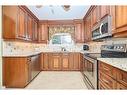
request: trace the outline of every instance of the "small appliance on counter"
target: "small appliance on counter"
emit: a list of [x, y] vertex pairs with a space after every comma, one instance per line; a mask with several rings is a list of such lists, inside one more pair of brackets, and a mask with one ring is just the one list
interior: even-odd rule
[[84, 60], [83, 67], [84, 65], [82, 72], [82, 73], [84, 76], [84, 81], [88, 88], [91, 89], [98, 89], [98, 62], [97, 58], [127, 58], [127, 45], [125, 44], [114, 44], [112, 45], [102, 45], [101, 48], [101, 53], [85, 53], [84, 56]]
[[83, 50], [89, 50], [89, 46], [87, 45], [83, 45]]

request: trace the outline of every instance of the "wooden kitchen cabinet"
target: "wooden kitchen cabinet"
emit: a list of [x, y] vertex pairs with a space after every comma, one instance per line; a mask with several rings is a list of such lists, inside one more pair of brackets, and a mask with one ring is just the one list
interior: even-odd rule
[[78, 43], [84, 43], [84, 24], [83, 20], [74, 20], [75, 30], [75, 35], [74, 33], [75, 37], [75, 42]]
[[50, 65], [52, 70], [61, 70], [61, 54], [59, 53], [52, 53], [51, 61], [51, 65]]
[[41, 70], [50, 70], [51, 60], [51, 53], [42, 53], [41, 56]]
[[56, 53], [53, 52], [49, 53], [42, 53], [41, 56], [41, 70], [46, 70], [44, 71], [50, 70], [48, 71], [53, 70], [53, 71], [56, 70], [63, 71], [61, 70], [66, 71], [66, 70], [69, 71], [67, 70], [72, 71], [74, 70], [79, 71], [80, 69], [80, 53], [76, 53], [70, 52], [72, 53], [68, 52], [70, 53], [62, 53], [60, 52]]
[[33, 26], [34, 26], [33, 28], [33, 32], [32, 35], [33, 33], [32, 40], [36, 42], [38, 41], [38, 24], [36, 20], [33, 20]]
[[36, 75], [40, 72], [39, 59], [39, 55], [34, 55], [36, 56], [24, 57], [3, 57], [3, 86], [7, 87], [8, 88], [24, 88]]
[[69, 66], [70, 68], [69, 57], [69, 53], [62, 53], [61, 62], [62, 67], [61, 65], [62, 69], [63, 70], [69, 70], [70, 69]]
[[115, 29], [113, 33], [114, 35], [112, 36], [117, 37], [127, 37], [127, 27], [126, 29], [127, 25], [127, 6], [115, 6], [115, 8], [114, 12], [115, 10], [114, 15]]
[[75, 67], [73, 67], [75, 71], [76, 70], [80, 70], [80, 53], [74, 53], [73, 57], [74, 56], [73, 60], [74, 59], [73, 65], [74, 64], [73, 66]]
[[117, 89], [122, 90], [126, 90], [127, 88], [127, 87], [120, 83], [117, 83]]
[[99, 84], [99, 89], [127, 89], [127, 72], [124, 71], [114, 67], [106, 63], [99, 61], [99, 82], [98, 86]]
[[18, 17], [19, 21], [18, 22], [18, 29], [19, 29], [17, 34], [18, 38], [25, 39], [26, 39], [27, 28], [26, 25], [27, 21], [26, 20], [26, 14], [23, 10], [19, 8], [19, 12]]
[[47, 43], [48, 39], [48, 24], [46, 23], [40, 23], [39, 26], [39, 42], [43, 43]]
[[93, 10], [92, 11], [92, 24], [91, 22], [92, 26], [92, 27], [98, 23], [99, 19], [100, 14], [99, 16], [100, 11], [99, 10], [99, 6], [95, 6]]
[[99, 14], [100, 12], [100, 20], [104, 18], [105, 16], [110, 15], [110, 6], [108, 5], [100, 5], [102, 6], [98, 6], [100, 10]]
[[17, 28], [18, 30], [17, 26], [18, 22], [17, 22], [19, 10], [17, 6], [11, 6], [13, 7], [8, 6], [4, 6], [3, 8], [2, 6], [2, 29], [3, 29], [2, 31], [3, 35], [3, 39], [13, 39], [17, 37], [16, 32], [17, 34]]
[[12, 58], [8, 57], [10, 58], [3, 58], [3, 86], [8, 87], [25, 87], [28, 83], [30, 79], [29, 73], [30, 75], [30, 73], [28, 69], [29, 67], [29, 61], [28, 63], [27, 58]]
[[90, 42], [91, 40], [91, 35], [92, 37], [91, 32], [92, 34], [91, 29], [92, 29], [91, 26], [91, 14], [89, 14], [86, 18], [84, 24], [85, 31], [84, 36], [85, 42]]
[[[36, 23], [34, 26], [34, 19], [36, 22], [37, 23], [37, 19], [35, 19], [27, 9], [22, 6], [3, 6], [2, 9], [2, 19], [3, 27], [2, 25], [3, 33], [2, 31], [3, 35], [3, 39], [23, 40], [24, 41], [25, 39], [25, 41], [29, 40], [27, 41], [32, 41], [33, 36], [35, 33], [34, 33], [36, 28], [36, 30], [37, 30], [38, 26], [37, 28], [37, 24]], [[37, 34], [34, 36], [36, 36], [36, 40], [37, 38]], [[35, 32], [38, 33], [37, 31]]]
[[33, 20], [31, 16], [27, 15], [27, 38], [28, 40], [32, 40], [32, 35], [33, 37], [32, 33], [33, 35]]
[[69, 62], [70, 66], [70, 70], [80, 70], [80, 53], [76, 52], [78, 53], [74, 52], [72, 53], [70, 53], [70, 58], [69, 56], [70, 64]]

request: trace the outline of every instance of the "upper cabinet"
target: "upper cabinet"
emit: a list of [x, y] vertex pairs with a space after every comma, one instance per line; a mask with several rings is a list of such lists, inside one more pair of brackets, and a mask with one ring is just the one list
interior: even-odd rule
[[33, 21], [32, 17], [28, 15], [27, 18], [27, 38], [28, 40], [32, 40], [33, 27]]
[[17, 29], [18, 21], [17, 23], [18, 15], [18, 11], [19, 13], [18, 9], [19, 8], [15, 6], [9, 7], [11, 6], [5, 6], [3, 7], [2, 8], [2, 27], [3, 31], [2, 29], [3, 33], [3, 38], [5, 39], [9, 39], [16, 38], [17, 34], [16, 36], [17, 32], [18, 28]]
[[113, 34], [114, 32], [114, 37], [127, 37], [127, 6], [115, 6], [114, 11], [113, 19], [114, 17], [113, 21], [115, 24], [114, 28], [115, 26], [114, 30]]
[[75, 30], [75, 34], [74, 32], [75, 38], [75, 42], [78, 43], [83, 43], [84, 41], [84, 24], [83, 20], [74, 20]]
[[84, 24], [84, 31], [85, 29], [84, 34], [84, 38], [85, 42], [87, 42], [91, 41], [91, 18], [92, 20], [91, 15], [90, 13], [85, 19]]
[[[23, 6], [3, 6], [2, 9], [2, 13], [3, 11], [2, 15], [4, 16], [2, 16], [3, 20], [2, 18], [3, 26], [3, 39], [11, 39], [26, 40], [31, 41], [33, 40], [33, 36], [34, 34], [34, 39], [35, 41], [35, 37], [37, 41], [37, 19], [36, 19], [33, 17], [32, 16]], [[36, 22], [34, 22], [35, 20]], [[35, 31], [36, 33], [34, 33]]]
[[101, 19], [107, 15], [111, 14], [110, 13], [110, 6], [106, 5], [102, 5], [104, 6], [99, 6], [100, 15], [99, 13], [100, 17], [100, 19]]
[[48, 26], [47, 22], [41, 23], [40, 21], [39, 26], [39, 35], [38, 39], [39, 37], [39, 42], [46, 43], [47, 43], [48, 39]]
[[[18, 15], [18, 19], [17, 23], [18, 27], [16, 28], [18, 28], [17, 33], [17, 37], [20, 39], [25, 39], [26, 37], [26, 31], [27, 33], [26, 24], [26, 13], [21, 9], [17, 9], [19, 10]], [[13, 31], [12, 30], [12, 32], [13, 32]]]
[[33, 37], [33, 41], [37, 42], [38, 40], [38, 24], [36, 20], [33, 20], [33, 34], [32, 32], [33, 36], [31, 37]]
[[99, 15], [100, 17], [99, 12], [99, 6], [97, 6], [93, 8], [92, 13], [92, 24], [91, 22], [92, 26], [93, 26], [97, 24], [99, 20]]

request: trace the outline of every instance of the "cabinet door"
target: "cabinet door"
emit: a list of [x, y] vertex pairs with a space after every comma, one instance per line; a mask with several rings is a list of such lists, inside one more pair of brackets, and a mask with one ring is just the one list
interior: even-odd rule
[[127, 25], [127, 6], [116, 6], [116, 28], [123, 27], [121, 26]]
[[92, 14], [92, 27], [96, 24], [98, 23], [99, 17], [99, 6], [97, 6], [93, 9]]
[[7, 39], [14, 38], [12, 39], [16, 38], [17, 27], [18, 21], [17, 22], [18, 18], [18, 7], [16, 6], [2, 6], [2, 32], [4, 40], [5, 39]]
[[28, 30], [27, 34], [27, 38], [28, 40], [32, 40], [33, 27], [33, 20], [28, 14], [27, 19], [27, 30]]
[[29, 75], [28, 71], [29, 72], [28, 70], [29, 64], [27, 61], [27, 58], [23, 57], [24, 58], [20, 57], [7, 57], [3, 58], [3, 80], [5, 87], [10, 87], [14, 88], [18, 87], [19, 88], [23, 88], [28, 84], [29, 80], [28, 75]]
[[47, 24], [40, 24], [39, 27], [39, 42], [46, 43], [47, 43], [48, 39], [48, 28]]
[[73, 66], [74, 70], [80, 70], [80, 53], [74, 53], [74, 56], [73, 59], [74, 57], [73, 61], [74, 59]]
[[61, 60], [62, 66], [61, 65], [62, 69], [63, 70], [69, 70], [69, 64], [70, 66], [69, 61], [69, 53], [63, 53], [62, 56]]
[[76, 23], [75, 26], [75, 41], [78, 43], [80, 43], [84, 42], [84, 39], [82, 35], [84, 35], [83, 32], [82, 26], [83, 28], [82, 23]]
[[117, 89], [117, 82], [109, 76], [99, 71], [99, 81], [103, 83], [105, 85], [105, 89]]
[[85, 32], [85, 36], [84, 34], [85, 38], [85, 42], [87, 42], [91, 41], [91, 14], [87, 16], [85, 23], [85, 29], [86, 27]]
[[116, 15], [113, 15], [113, 23], [116, 23], [112, 25], [116, 26], [115, 27], [113, 32], [113, 36], [116, 37], [120, 37], [118, 38], [122, 37], [120, 38], [126, 38], [127, 36], [127, 6], [115, 6], [115, 10], [114, 11], [116, 12], [112, 12]]
[[106, 5], [102, 5], [104, 6], [100, 6], [100, 17], [101, 19], [107, 15], [110, 14], [110, 6]]
[[117, 82], [117, 89], [122, 90], [126, 90], [127, 88], [126, 86], [122, 85], [122, 84]]
[[52, 70], [61, 70], [61, 54], [59, 53], [53, 53], [52, 56], [51, 69]]
[[[50, 62], [51, 58], [49, 55], [52, 55], [48, 53], [44, 53], [43, 56], [43, 70], [50, 70], [50, 64], [51, 66]], [[42, 64], [42, 63], [41, 62], [41, 64]]]
[[19, 29], [17, 34], [18, 38], [23, 39], [27, 38], [26, 37], [26, 21], [25, 23], [26, 17], [25, 19], [26, 15], [25, 12], [21, 9], [19, 9], [18, 20], [19, 18], [18, 22], [19, 20], [18, 29]]
[[38, 40], [38, 28], [37, 30], [38, 26], [37, 23], [34, 19], [33, 21], [33, 34], [32, 32], [33, 36], [33, 39], [31, 40], [36, 41]]
[[117, 79], [119, 82], [127, 87], [127, 72], [120, 70], [118, 70], [116, 71], [117, 75]]

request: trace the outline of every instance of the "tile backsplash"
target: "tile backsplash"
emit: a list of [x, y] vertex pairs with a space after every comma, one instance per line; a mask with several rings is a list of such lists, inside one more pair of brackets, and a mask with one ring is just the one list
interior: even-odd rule
[[[40, 51], [55, 51], [55, 50], [57, 51], [61, 49], [61, 47], [67, 47], [65, 48], [69, 51], [78, 51], [82, 50], [83, 44], [68, 45], [64, 45], [60, 46], [61, 45], [55, 46], [57, 45], [43, 44], [27, 43], [23, 42], [9, 41], [3, 41], [3, 54], [14, 53], [25, 52]], [[100, 49], [101, 45], [108, 44], [127, 44], [127, 38], [116, 38], [114, 39], [109, 39], [105, 40], [102, 42], [91, 42], [86, 44], [88, 45], [89, 45], [89, 51], [92, 52], [100, 53], [101, 50]], [[85, 44], [87, 43], [85, 43], [83, 43]]]

